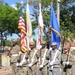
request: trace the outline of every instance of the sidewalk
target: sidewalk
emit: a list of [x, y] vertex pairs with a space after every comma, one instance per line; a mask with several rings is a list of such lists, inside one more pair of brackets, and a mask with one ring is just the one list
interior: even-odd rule
[[12, 71], [10, 66], [6, 67], [0, 67], [0, 75], [12, 75]]

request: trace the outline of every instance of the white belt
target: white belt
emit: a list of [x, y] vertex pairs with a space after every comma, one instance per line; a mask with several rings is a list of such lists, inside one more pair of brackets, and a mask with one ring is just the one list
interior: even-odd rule
[[19, 54], [12, 54], [12, 56], [19, 56]]

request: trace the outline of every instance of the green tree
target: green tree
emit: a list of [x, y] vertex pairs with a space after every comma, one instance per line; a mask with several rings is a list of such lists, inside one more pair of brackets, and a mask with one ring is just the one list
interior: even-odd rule
[[0, 15], [0, 32], [4, 32], [4, 33], [12, 35], [12, 33], [18, 33], [18, 29], [17, 29], [19, 17], [19, 12], [13, 8], [8, 5], [4, 5], [0, 4], [0, 12], [1, 10]]
[[[74, 20], [75, 14], [74, 15], [75, 11], [74, 9], [75, 7], [75, 0], [70, 0], [66, 1], [63, 1], [61, 5], [61, 9], [59, 10], [61, 10], [60, 15], [60, 20], [61, 30], [63, 33], [61, 34], [67, 38], [69, 38], [73, 41], [75, 34], [74, 35], [75, 31], [75, 25], [74, 27], [75, 23], [75, 18]], [[72, 33], [73, 36], [71, 36]]]
[[5, 41], [5, 46], [11, 46], [12, 45], [11, 42], [12, 41], [6, 40]]

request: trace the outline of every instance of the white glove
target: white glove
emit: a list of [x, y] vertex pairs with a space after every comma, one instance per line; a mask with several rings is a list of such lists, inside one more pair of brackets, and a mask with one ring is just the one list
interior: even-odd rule
[[54, 65], [53, 64], [53, 60], [51, 63], [50, 61], [50, 66]]
[[20, 51], [19, 54], [20, 55], [23, 53]]
[[20, 63], [16, 63], [17, 68], [18, 67], [23, 65]]
[[49, 51], [52, 51], [52, 48], [50, 46]]
[[68, 62], [63, 62], [63, 66], [64, 65]]
[[22, 64], [27, 60], [22, 60], [21, 63]]
[[35, 60], [32, 58], [31, 61], [32, 62]]
[[49, 68], [52, 70], [53, 70], [53, 65]]
[[32, 65], [33, 64], [29, 64], [28, 67], [31, 67]]
[[44, 67], [42, 66], [44, 65], [40, 65], [40, 68]]
[[19, 65], [19, 63], [16, 63], [17, 68]]
[[19, 63], [19, 66], [22, 66], [22, 63]]
[[68, 62], [70, 61], [66, 62], [67, 65], [71, 64]]
[[8, 58], [9, 58], [9, 56], [5, 56]]
[[69, 65], [69, 62], [63, 62], [64, 65]]
[[38, 44], [37, 49], [41, 49], [42, 47], [43, 46], [39, 45]]

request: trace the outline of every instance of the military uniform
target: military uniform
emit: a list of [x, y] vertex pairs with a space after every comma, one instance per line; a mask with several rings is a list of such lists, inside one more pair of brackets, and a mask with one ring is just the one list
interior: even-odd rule
[[74, 50], [70, 51], [72, 56], [74, 60], [73, 59], [72, 70], [72, 75], [75, 75], [75, 50], [73, 49]]
[[19, 55], [20, 49], [19, 45], [15, 45], [15, 47], [14, 45], [10, 53], [10, 64], [12, 68], [13, 74], [14, 75], [18, 75], [17, 72], [16, 64], [18, 60], [19, 62], [20, 58]]
[[17, 69], [19, 70], [17, 70], [19, 73], [19, 75], [28, 75], [28, 57], [27, 52], [25, 53], [21, 53], [21, 61], [19, 67]]
[[37, 61], [38, 63], [37, 56], [37, 52], [38, 52], [36, 48], [35, 47], [35, 43], [33, 41], [29, 43], [30, 47], [30, 50], [28, 52], [28, 75], [36, 75]]
[[[55, 50], [51, 49], [47, 51], [46, 59], [50, 60], [49, 61], [48, 66], [49, 64], [49, 75], [61, 75], [61, 67], [60, 69], [61, 61], [61, 52], [59, 50], [55, 49], [53, 49]], [[55, 43], [51, 45], [53, 46], [57, 44], [55, 44]]]
[[47, 70], [48, 60], [46, 60], [45, 56], [46, 58], [47, 48], [46, 47], [41, 49], [40, 48], [39, 55], [40, 53], [39, 57], [40, 55], [39, 60], [40, 58], [39, 65], [39, 75], [47, 75]]
[[36, 75], [37, 72], [36, 71], [38, 61], [37, 57], [36, 53], [37, 55], [37, 51], [35, 47], [34, 49], [30, 50], [30, 52], [28, 56], [29, 61], [28, 62], [29, 71], [28, 69], [29, 72], [27, 73], [30, 75]]
[[72, 75], [75, 75], [75, 55], [73, 55], [74, 61], [73, 59], [72, 70]]
[[47, 50], [46, 46], [46, 42], [45, 41], [41, 41], [41, 47], [38, 51], [38, 54], [37, 54], [39, 57], [38, 70], [38, 75], [47, 75], [47, 66], [48, 62], [45, 57], [46, 57]]
[[63, 67], [63, 75], [72, 75], [72, 69], [74, 61], [74, 59], [71, 53], [70, 52], [68, 53], [63, 53], [62, 55]]

